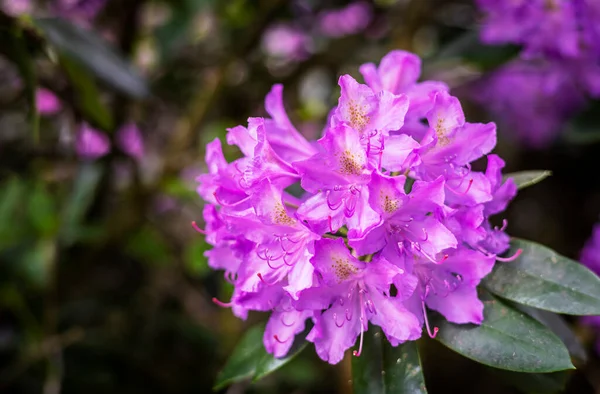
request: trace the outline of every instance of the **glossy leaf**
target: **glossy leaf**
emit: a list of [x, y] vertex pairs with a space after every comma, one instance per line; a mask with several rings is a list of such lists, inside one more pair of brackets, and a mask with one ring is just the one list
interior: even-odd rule
[[361, 356], [352, 358], [352, 381], [355, 394], [394, 394], [409, 393], [422, 394], [427, 393], [416, 341], [410, 341], [395, 347], [391, 346], [379, 328], [372, 325], [365, 334]]
[[562, 256], [550, 249], [536, 243], [520, 239], [512, 239], [509, 254], [516, 253], [518, 249], [522, 249], [522, 254], [513, 262], [495, 264], [493, 272], [484, 279], [484, 286], [492, 292], [511, 301], [541, 309], [560, 313], [576, 315], [600, 315], [600, 278], [587, 268], [579, 263]]
[[482, 298], [484, 303], [484, 322], [479, 326], [468, 324], [461, 325], [450, 323], [438, 315], [434, 322], [439, 328], [439, 332], [436, 338], [447, 347], [466, 357], [483, 364], [497, 368], [518, 372], [539, 373], [553, 372], [573, 368], [568, 352], [561, 340], [542, 324], [523, 313], [510, 308], [499, 300], [488, 294], [484, 294]]
[[286, 357], [279, 359], [275, 358], [271, 355], [267, 353], [264, 356], [259, 362], [256, 367], [254, 376], [253, 381], [257, 381], [285, 365], [294, 358], [308, 346], [308, 342], [304, 340], [297, 340], [290, 351]]
[[113, 120], [109, 111], [100, 99], [100, 93], [97, 88], [96, 83], [87, 73], [84, 69], [75, 62], [66, 57], [61, 57], [61, 63], [74, 88], [76, 96], [76, 104], [87, 118], [91, 120], [105, 130], [111, 130], [113, 127]]
[[505, 383], [518, 389], [525, 393], [532, 394], [550, 394], [562, 392], [569, 378], [569, 371], [561, 371], [550, 373], [522, 373], [503, 370], [494, 369], [494, 374], [498, 376]]
[[563, 317], [555, 313], [539, 309], [534, 308], [524, 305], [513, 303], [512, 306], [519, 310], [524, 312], [547, 327], [562, 340], [572, 357], [576, 358], [585, 363], [587, 360], [586, 350], [575, 333], [567, 322], [563, 318]]
[[[270, 374], [290, 361], [307, 346], [304, 340], [294, 344], [287, 357], [280, 359], [276, 359], [271, 355], [267, 353], [264, 347], [263, 342], [264, 325], [258, 325], [249, 329], [238, 343], [226, 364], [219, 374], [213, 387], [214, 391], [219, 390], [233, 383], [243, 380], [251, 378], [256, 381]], [[299, 335], [296, 342], [303, 336]]]
[[28, 202], [29, 218], [37, 233], [42, 236], [54, 236], [58, 227], [58, 213], [56, 207], [56, 202], [50, 193], [46, 189], [42, 182], [38, 182], [31, 188]]
[[512, 178], [517, 186], [519, 190], [523, 189], [527, 187], [532, 186], [540, 182], [546, 178], [552, 175], [551, 171], [543, 170], [534, 170], [530, 171], [525, 171], [513, 173], [505, 174], [504, 179]]
[[102, 167], [96, 164], [89, 163], [80, 167], [79, 173], [76, 179], [70, 196], [64, 208], [62, 219], [60, 235], [61, 241], [66, 244], [70, 244], [76, 241], [81, 234], [82, 224], [86, 212], [92, 202], [102, 174]]
[[175, 3], [172, 8], [172, 13], [170, 20], [156, 30], [156, 37], [162, 57], [165, 59], [170, 58], [174, 51], [185, 45], [187, 35], [190, 31], [194, 23], [197, 19], [198, 14], [204, 7], [209, 6], [212, 0], [187, 0]]
[[35, 20], [36, 26], [43, 32], [45, 36], [60, 52], [69, 56], [88, 69], [99, 78], [112, 87], [134, 97], [140, 98], [148, 95], [148, 89], [145, 81], [121, 56], [102, 39], [91, 30], [85, 29], [60, 18], [41, 18]]
[[25, 89], [25, 94], [29, 105], [28, 112], [28, 116], [33, 136], [35, 142], [39, 142], [39, 116], [36, 106], [36, 97], [37, 81], [33, 58], [29, 52], [26, 41], [19, 29], [14, 28], [12, 29], [0, 29], [0, 41], [4, 47], [2, 51], [10, 59], [14, 62], [18, 70]]

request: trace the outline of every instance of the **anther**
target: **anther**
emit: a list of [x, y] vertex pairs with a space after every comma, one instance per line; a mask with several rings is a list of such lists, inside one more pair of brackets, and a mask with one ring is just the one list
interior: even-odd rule
[[194, 229], [196, 231], [201, 234], [206, 235], [207, 235], [206, 231], [202, 230], [197, 224], [194, 220], [193, 222], [192, 220], [191, 225]]
[[273, 337], [276, 341], [282, 344], [286, 343], [291, 338], [289, 338], [285, 340], [281, 340], [278, 336], [278, 335], [275, 334]]
[[212, 302], [219, 306], [223, 307], [228, 308], [233, 306], [233, 302], [225, 303], [219, 300], [215, 297], [213, 297], [212, 300]]
[[498, 257], [496, 255], [496, 260], [500, 261], [501, 262], [511, 262], [515, 260], [522, 254], [523, 250], [524, 249], [518, 249], [513, 256], [507, 257], [506, 258]]
[[426, 311], [425, 303], [426, 302], [422, 301], [422, 305], [423, 313], [427, 331], [431, 339], [435, 338], [439, 330], [439, 328], [434, 326], [433, 333], [432, 332], [429, 323]]

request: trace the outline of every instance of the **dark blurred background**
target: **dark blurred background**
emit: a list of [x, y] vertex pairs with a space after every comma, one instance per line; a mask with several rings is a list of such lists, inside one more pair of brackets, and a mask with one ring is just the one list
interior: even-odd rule
[[[510, 47], [489, 48], [477, 41], [478, 14], [471, 1], [414, 0], [379, 0], [354, 3], [341, 1], [215, 0], [70, 0], [39, 2], [4, 0], [0, 21], [0, 353], [0, 393], [209, 393], [220, 368], [245, 329], [267, 316], [254, 312], [245, 323], [211, 302], [212, 296], [226, 300], [232, 290], [221, 273], [209, 270], [203, 252], [209, 247], [189, 223], [197, 219], [201, 226], [202, 201], [195, 192], [195, 177], [204, 171], [204, 145], [216, 137], [224, 139], [226, 128], [245, 123], [247, 117], [264, 115], [263, 98], [274, 83], [284, 83], [287, 112], [297, 127], [310, 138], [318, 138], [328, 112], [338, 99], [337, 76], [347, 72], [358, 78], [359, 64], [377, 61], [391, 49], [411, 50], [423, 57], [425, 79], [443, 79], [462, 100], [469, 121], [498, 121], [469, 100], [469, 86], [516, 54]], [[561, 138], [543, 149], [528, 149], [500, 126], [497, 153], [506, 160], [508, 172], [532, 169], [552, 170], [552, 177], [520, 193], [508, 211], [509, 233], [548, 245], [575, 260], [600, 212], [600, 148], [596, 136], [595, 103], [589, 102], [590, 110], [563, 127], [566, 131], [579, 128], [586, 138]], [[500, 373], [459, 357], [428, 338], [421, 340], [427, 384], [431, 393], [516, 393], [515, 383]], [[257, 384], [239, 383], [221, 391], [229, 393], [346, 393], [351, 391], [349, 357], [334, 367], [319, 361], [311, 347], [291, 363]], [[593, 332], [571, 319], [572, 325], [589, 352], [587, 363], [575, 361], [579, 369], [565, 376], [567, 393], [600, 393], [600, 361], [592, 348]], [[236, 158], [236, 149], [225, 145], [228, 159]], [[136, 130], [123, 138], [124, 124]]]

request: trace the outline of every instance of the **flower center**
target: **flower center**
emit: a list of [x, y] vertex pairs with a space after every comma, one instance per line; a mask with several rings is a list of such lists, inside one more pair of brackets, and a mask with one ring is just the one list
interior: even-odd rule
[[359, 175], [362, 173], [363, 167], [361, 163], [361, 159], [360, 155], [358, 155], [347, 150], [346, 150], [340, 158], [340, 172], [347, 175]]
[[360, 132], [362, 132], [370, 121], [370, 116], [367, 115], [367, 110], [366, 106], [360, 106], [352, 100], [348, 106], [348, 121], [353, 128]]
[[358, 274], [358, 269], [345, 258], [341, 257], [332, 257], [332, 264], [331, 266], [340, 283], [346, 280], [353, 275]]
[[295, 224], [296, 222], [295, 220], [288, 215], [282, 203], [277, 203], [274, 208], [273, 211], [273, 221], [278, 224], [291, 226]]

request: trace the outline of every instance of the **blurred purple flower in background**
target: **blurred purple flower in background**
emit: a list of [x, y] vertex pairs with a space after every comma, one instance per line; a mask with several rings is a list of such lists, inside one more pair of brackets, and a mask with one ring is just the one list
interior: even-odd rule
[[[600, 275], [600, 224], [596, 224], [593, 229], [591, 238], [587, 241], [582, 250], [580, 256], [580, 261], [586, 266], [598, 275]], [[583, 324], [598, 328], [600, 333], [600, 316], [586, 316], [581, 319]], [[596, 344], [596, 350], [600, 355], [600, 336], [598, 336]]]
[[268, 55], [290, 61], [297, 61], [305, 59], [309, 55], [312, 44], [310, 36], [300, 29], [290, 25], [284, 24], [277, 24], [270, 27], [265, 33], [262, 40], [262, 45], [263, 49]]
[[84, 159], [93, 160], [97, 159], [107, 154], [110, 150], [110, 140], [105, 134], [89, 126], [89, 125], [85, 123], [81, 125], [76, 137], [75, 148], [78, 155], [79, 156]]
[[365, 2], [355, 2], [341, 9], [331, 10], [322, 12], [319, 16], [319, 28], [320, 32], [327, 36], [334, 37], [340, 37], [357, 33], [365, 29], [371, 21], [372, 13], [370, 5]]
[[107, 0], [56, 0], [52, 2], [52, 7], [55, 13], [64, 17], [86, 21], [92, 20], [96, 17], [106, 4]]
[[491, 115], [498, 120], [502, 129], [508, 134], [534, 148], [542, 148], [552, 143], [561, 130], [565, 123], [569, 119], [582, 109], [586, 101], [584, 94], [578, 87], [569, 74], [557, 63], [541, 61], [535, 62], [518, 59], [485, 76], [475, 84], [471, 93], [474, 100], [487, 108]]
[[1, 7], [3, 11], [9, 15], [14, 16], [19, 16], [19, 15], [31, 12], [32, 5], [30, 0], [2, 0]]
[[117, 131], [116, 140], [117, 144], [122, 151], [130, 156], [135, 159], [140, 160], [144, 155], [144, 143], [143, 138], [140, 131], [137, 126], [133, 123], [128, 123], [124, 125]]
[[521, 58], [486, 76], [476, 85], [474, 95], [479, 102], [504, 123], [507, 129], [529, 146], [536, 148], [543, 148], [552, 142], [570, 118], [576, 115], [586, 104], [585, 94], [595, 97], [600, 95], [600, 9], [599, 2], [590, 0], [478, 0], [477, 4], [484, 15], [480, 35], [482, 41], [491, 44], [516, 44], [522, 46]]
[[62, 106], [61, 102], [56, 96], [56, 95], [49, 90], [44, 88], [38, 88], [36, 91], [36, 107], [38, 112], [42, 115], [51, 115], [55, 114], [61, 110]]

